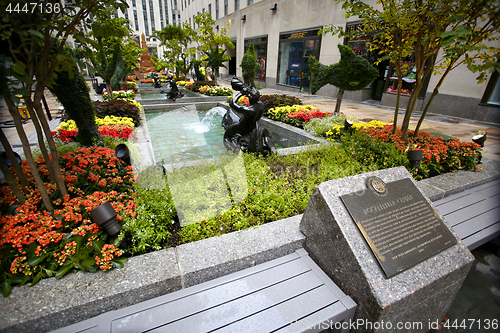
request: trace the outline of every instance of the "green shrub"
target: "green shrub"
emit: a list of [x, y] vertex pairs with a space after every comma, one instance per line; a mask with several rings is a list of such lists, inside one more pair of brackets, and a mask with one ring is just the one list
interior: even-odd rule
[[353, 131], [349, 133], [345, 133], [341, 138], [341, 142], [347, 152], [351, 154], [358, 162], [364, 165], [375, 165], [379, 169], [383, 169], [400, 166], [409, 166], [409, 162], [406, 153], [399, 149], [394, 144], [387, 142], [383, 142], [369, 137], [363, 132]]
[[[59, 156], [64, 156], [66, 153], [71, 152], [76, 152], [80, 147], [81, 149], [81, 144], [75, 141], [64, 143], [61, 139], [57, 138], [54, 138], [54, 142]], [[38, 146], [32, 150], [32, 154], [35, 161], [36, 160], [40, 157], [41, 153], [41, 150]], [[48, 144], [46, 140], [45, 142], [45, 146], [50, 155], [50, 149]]]
[[257, 69], [259, 66], [257, 57], [254, 50], [254, 45], [255, 44], [251, 43], [244, 55], [241, 62], [240, 66], [242, 69], [242, 74], [244, 81], [245, 85], [251, 87], [255, 86], [254, 80]]
[[165, 189], [148, 189], [137, 187], [135, 196], [137, 208], [137, 217], [125, 216], [120, 238], [126, 238], [128, 243], [127, 251], [135, 255], [145, 253], [154, 250], [158, 250], [168, 246], [169, 239], [177, 226], [174, 220], [176, 213], [170, 193]]
[[140, 117], [140, 111], [138, 107], [134, 105], [134, 101], [130, 101], [122, 99], [112, 99], [101, 102], [102, 101], [95, 101], [94, 104], [95, 115], [100, 118], [104, 118], [105, 116], [112, 115], [119, 117], [127, 117], [132, 118], [136, 127], [140, 125], [141, 118]]
[[264, 105], [265, 108], [264, 111], [267, 115], [267, 111], [272, 108], [276, 107], [287, 106], [298, 105], [302, 105], [302, 103], [300, 99], [294, 96], [284, 94], [278, 95], [280, 94], [273, 94], [271, 95], [261, 95], [260, 100]]
[[179, 234], [182, 242], [190, 242], [239, 230], [303, 213], [306, 207], [312, 192], [320, 183], [333, 179], [349, 176], [376, 169], [372, 163], [364, 167], [358, 162], [339, 145], [327, 145], [319, 149], [309, 149], [298, 154], [283, 156], [271, 155], [265, 158], [254, 154], [243, 154], [246, 175], [245, 179], [248, 192], [246, 197], [232, 208], [214, 217], [183, 227]]
[[[321, 118], [313, 118], [308, 122], [304, 125], [304, 129], [314, 135], [323, 137], [327, 137], [327, 132], [331, 131], [334, 125], [344, 126], [344, 122], [347, 117], [341, 114], [333, 116], [328, 116]], [[357, 122], [357, 119], [353, 118], [353, 121]]]

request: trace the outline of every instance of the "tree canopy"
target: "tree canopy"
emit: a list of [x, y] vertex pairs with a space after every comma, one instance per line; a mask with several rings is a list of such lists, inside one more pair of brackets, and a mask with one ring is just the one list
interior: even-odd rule
[[320, 88], [327, 84], [331, 84], [339, 88], [335, 113], [339, 113], [344, 90], [350, 91], [361, 90], [370, 84], [378, 76], [378, 70], [370, 64], [367, 60], [360, 56], [355, 55], [354, 51], [350, 47], [339, 44], [338, 47], [342, 57], [338, 63], [327, 66], [322, 64], [313, 57], [309, 57], [309, 66], [311, 70], [312, 80], [311, 93], [315, 94]]
[[[445, 68], [456, 68], [457, 58], [461, 58], [468, 68], [479, 73], [478, 83], [487, 78], [487, 71], [492, 68], [499, 68], [497, 61], [499, 55], [498, 48], [491, 44], [498, 40], [499, 3], [495, 0], [461, 0], [457, 1], [447, 0], [382, 0], [375, 7], [358, 0], [337, 0], [345, 11], [345, 17], [356, 16], [363, 20], [363, 26], [361, 30], [345, 33], [342, 27], [326, 26], [323, 32], [330, 32], [354, 39], [362, 35], [373, 35], [369, 43], [370, 51], [379, 53], [379, 61], [386, 59], [393, 63], [398, 79], [398, 101], [396, 105], [394, 127], [396, 127], [401, 81], [401, 63], [409, 54], [415, 59], [415, 85], [410, 96], [402, 126], [403, 139], [406, 139], [411, 115], [415, 107], [418, 96], [426, 81], [432, 73], [439, 74], [444, 69], [443, 80], [449, 72]], [[442, 61], [438, 59], [441, 51], [444, 56]], [[438, 88], [443, 83], [441, 79]], [[425, 111], [420, 118], [425, 117]]]

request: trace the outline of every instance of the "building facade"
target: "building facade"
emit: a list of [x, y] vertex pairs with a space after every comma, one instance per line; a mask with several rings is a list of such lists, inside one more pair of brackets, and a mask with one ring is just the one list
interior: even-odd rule
[[[231, 57], [226, 69], [221, 67], [221, 75], [226, 76], [236, 75], [241, 77], [242, 71], [239, 65], [247, 48], [253, 43], [260, 67], [255, 78], [264, 81], [267, 87], [309, 93], [311, 80], [308, 65], [308, 57], [314, 57], [324, 64], [330, 64], [338, 62], [340, 58], [338, 44], [348, 44], [359, 54], [366, 52], [365, 45], [369, 37], [349, 41], [330, 34], [318, 35], [319, 29], [329, 24], [344, 26], [346, 30], [353, 29], [361, 22], [356, 18], [345, 18], [340, 4], [336, 4], [334, 0], [128, 0], [130, 7], [127, 12], [133, 30], [148, 36], [155, 30], [159, 30], [167, 24], [191, 24], [195, 30], [194, 17], [201, 13], [209, 12], [216, 22], [216, 30], [225, 27], [235, 47], [226, 51]], [[440, 94], [434, 99], [429, 112], [491, 122], [500, 123], [500, 81], [497, 74], [492, 74], [487, 83], [477, 84], [476, 75], [463, 66], [451, 72], [440, 89]], [[355, 92], [346, 92], [343, 98], [358, 101], [371, 99], [380, 100], [382, 105], [393, 106], [396, 96], [390, 89], [395, 86], [390, 63], [378, 64], [379, 76], [366, 90]], [[419, 108], [430, 95], [440, 76], [432, 76], [427, 83], [425, 89], [420, 95]], [[336, 96], [337, 88], [329, 85], [322, 88], [317, 94], [327, 96]], [[412, 83], [410, 58], [408, 74], [403, 83], [406, 90], [411, 91]]]

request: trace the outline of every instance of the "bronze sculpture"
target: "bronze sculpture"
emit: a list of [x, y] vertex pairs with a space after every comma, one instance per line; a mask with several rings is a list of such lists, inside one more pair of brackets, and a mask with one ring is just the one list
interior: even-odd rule
[[[232, 78], [231, 83], [233, 90], [240, 91], [232, 99], [229, 103], [231, 109], [223, 116], [222, 125], [226, 131], [224, 135], [224, 144], [226, 149], [236, 153], [240, 151], [249, 152], [258, 152], [265, 155], [271, 152], [276, 152], [275, 146], [271, 134], [268, 129], [260, 125], [257, 121], [262, 117], [264, 110], [264, 106], [260, 99], [260, 92], [255, 88], [246, 86], [236, 76]], [[249, 100], [249, 105], [238, 105], [238, 99], [243, 96], [247, 96]]]

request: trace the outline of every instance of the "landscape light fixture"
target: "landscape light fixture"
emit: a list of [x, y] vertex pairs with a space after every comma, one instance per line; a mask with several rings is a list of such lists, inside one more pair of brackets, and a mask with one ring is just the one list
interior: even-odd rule
[[275, 11], [273, 10], [277, 10], [277, 3], [274, 3], [270, 8], [270, 10]]
[[485, 131], [478, 131], [477, 134], [472, 137], [472, 140], [473, 142], [478, 144], [483, 148], [487, 137]]
[[[5, 151], [1, 151], [3, 152], [0, 152], [0, 158], [2, 158], [3, 159], [5, 164], [9, 167], [13, 166]], [[14, 156], [18, 163], [21, 163], [21, 159], [20, 155], [15, 152], [13, 152]]]
[[344, 131], [348, 131], [353, 125], [354, 122], [352, 118], [350, 117], [346, 117], [346, 118], [344, 122]]
[[109, 202], [105, 202], [90, 212], [90, 216], [93, 222], [107, 231], [108, 234], [112, 236], [117, 234], [120, 232], [121, 228], [120, 224], [117, 221], [117, 213]]
[[410, 163], [410, 168], [418, 169], [420, 165], [421, 159], [422, 161], [423, 154], [422, 150], [408, 150], [407, 152], [407, 156]]
[[124, 144], [119, 144], [115, 149], [115, 153], [116, 157], [123, 161], [128, 165], [131, 165], [131, 162], [130, 151], [126, 145]]
[[241, 16], [241, 20], [245, 21], [246, 19], [246, 15], [242, 15], [244, 16]]

